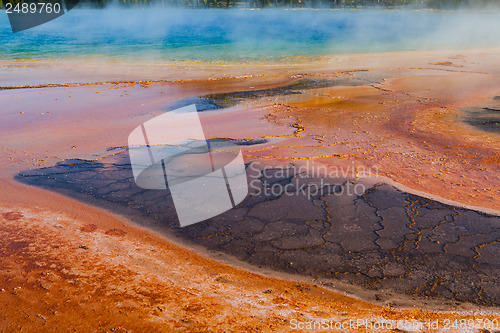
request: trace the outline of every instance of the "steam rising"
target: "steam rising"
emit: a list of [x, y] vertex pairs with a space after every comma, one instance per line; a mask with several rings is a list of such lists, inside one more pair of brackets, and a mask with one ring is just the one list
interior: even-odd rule
[[257, 10], [240, 9], [222, 10], [155, 8], [121, 8], [112, 7], [101, 10], [83, 9], [74, 10], [60, 18], [25, 32], [11, 34], [6, 14], [0, 13], [0, 35], [2, 39], [0, 58], [104, 57], [115, 59], [132, 59], [144, 61], [167, 61], [190, 60], [216, 61], [223, 60], [269, 60], [284, 57], [364, 52], [435, 49], [459, 49], [493, 47], [500, 47], [500, 10], [479, 11], [463, 10], [444, 12], [435, 12], [428, 10], [378, 10], [372, 9], [356, 10], [293, 10], [279, 9]]

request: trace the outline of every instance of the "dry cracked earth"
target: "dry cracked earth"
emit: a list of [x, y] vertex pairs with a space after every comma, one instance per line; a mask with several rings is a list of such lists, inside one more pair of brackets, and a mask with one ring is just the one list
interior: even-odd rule
[[[16, 178], [23, 182], [57, 191], [129, 217], [140, 224], [180, 237], [185, 241], [216, 251], [220, 251], [257, 266], [308, 276], [324, 285], [335, 285], [335, 281], [341, 281], [375, 291], [375, 298], [382, 300], [388, 292], [402, 293], [423, 301], [435, 299], [447, 304], [467, 302], [485, 306], [499, 306], [500, 265], [496, 255], [500, 252], [500, 217], [448, 205], [399, 190], [391, 186], [372, 179], [326, 178], [313, 177], [297, 170], [293, 163], [288, 163], [285, 171], [251, 162], [247, 165], [251, 194], [234, 209], [209, 220], [180, 229], [171, 196], [167, 190], [144, 190], [134, 184], [127, 147], [109, 148], [109, 156], [95, 160], [66, 160], [54, 166], [20, 173]], [[184, 100], [170, 107], [174, 108], [196, 103], [199, 111], [211, 110], [230, 107], [245, 101], [252, 101], [279, 96], [297, 96], [307, 89], [322, 92], [324, 88], [339, 86], [360, 86], [382, 82], [386, 74], [367, 72], [364, 76], [340, 77], [333, 79], [300, 80], [295, 84], [274, 89], [211, 95]], [[465, 110], [463, 120], [485, 131], [498, 132], [498, 98], [490, 105]], [[256, 151], [267, 149], [268, 140], [263, 137], [257, 140], [231, 140], [237, 144], [250, 147]], [[385, 99], [390, 97], [406, 99], [413, 103], [415, 98], [383, 90], [384, 100], [376, 100], [380, 108], [387, 108]], [[304, 131], [303, 123], [291, 123], [295, 131], [292, 136]], [[342, 104], [355, 109], [357, 105], [340, 99], [335, 105]], [[310, 136], [321, 146], [323, 136]], [[287, 188], [286, 192], [272, 192], [273, 188]], [[407, 120], [402, 119], [400, 124], [393, 120], [395, 129]], [[425, 145], [435, 143], [426, 137]], [[303, 118], [315, 116], [304, 112]], [[395, 99], [394, 104], [400, 106], [402, 102]], [[436, 138], [437, 144], [447, 144]], [[420, 157], [412, 167], [419, 164]], [[311, 150], [307, 144], [304, 149]]]
[[[17, 178], [23, 182], [58, 191], [128, 216], [146, 226], [172, 233], [183, 239], [211, 250], [221, 251], [257, 266], [305, 275], [324, 281], [332, 278], [373, 290], [388, 290], [417, 297], [441, 299], [450, 304], [457, 302], [471, 302], [479, 305], [498, 306], [500, 302], [497, 286], [500, 282], [500, 268], [497, 256], [500, 250], [500, 218], [470, 210], [450, 206], [415, 195], [399, 191], [391, 186], [359, 179], [319, 178], [310, 177], [292, 166], [286, 169], [258, 168], [251, 164], [247, 165], [251, 194], [234, 209], [207, 221], [183, 228], [179, 227], [172, 200], [168, 191], [141, 189], [135, 185], [126, 148], [119, 153], [98, 161], [70, 160], [59, 163], [55, 166], [22, 173]], [[286, 191], [271, 191], [272, 187], [284, 189], [287, 184]], [[262, 143], [256, 142], [242, 142], [247, 145]], [[361, 188], [367, 189], [359, 194]]]

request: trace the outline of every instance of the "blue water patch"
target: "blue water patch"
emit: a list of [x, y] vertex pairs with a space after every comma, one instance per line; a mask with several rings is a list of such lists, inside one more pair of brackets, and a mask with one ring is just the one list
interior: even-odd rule
[[151, 8], [145, 9], [131, 9], [110, 8], [106, 9], [77, 9], [49, 23], [21, 32], [13, 34], [10, 29], [6, 13], [0, 13], [0, 59], [48, 59], [60, 57], [69, 58], [132, 60], [149, 62], [174, 61], [231, 61], [278, 60], [285, 57], [429, 49], [443, 49], [500, 46], [500, 14], [495, 12], [488, 13], [415, 11], [409, 10], [294, 10], [279, 9], [259, 10], [238, 9], [224, 10]]

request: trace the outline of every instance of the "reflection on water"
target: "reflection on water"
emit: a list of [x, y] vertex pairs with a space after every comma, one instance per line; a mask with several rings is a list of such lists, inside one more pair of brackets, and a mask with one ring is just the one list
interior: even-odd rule
[[181, 60], [198, 61], [278, 60], [283, 57], [398, 50], [466, 48], [471, 47], [500, 46], [499, 23], [499, 13], [469, 13], [463, 12], [441, 13], [426, 11], [394, 10], [390, 11], [362, 10], [358, 11], [334, 10], [205, 10], [157, 8], [141, 9], [114, 9], [100, 10], [75, 10], [62, 17], [41, 26], [15, 34], [11, 32], [6, 15], [0, 13], [0, 36], [2, 43], [0, 50], [0, 59], [25, 58], [81, 57], [85, 59], [101, 59], [105, 56], [115, 60], [160, 61], [177, 61]]
[[462, 120], [469, 124], [474, 126], [479, 129], [485, 131], [500, 134], [500, 96], [495, 96], [491, 102], [485, 105], [481, 106], [473, 106], [465, 108], [463, 110]]

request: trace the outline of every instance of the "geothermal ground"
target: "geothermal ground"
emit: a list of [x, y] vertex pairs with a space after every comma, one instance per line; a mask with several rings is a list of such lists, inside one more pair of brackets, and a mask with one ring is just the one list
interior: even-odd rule
[[[13, 331], [20, 329], [54, 331], [67, 326], [77, 329], [139, 331], [146, 327], [163, 330], [237, 330], [288, 331], [292, 321], [365, 319], [370, 321], [483, 319], [497, 319], [499, 267], [496, 259], [500, 237], [499, 117], [500, 103], [498, 50], [472, 52], [408, 53], [346, 56], [294, 64], [214, 65], [191, 65], [182, 78], [174, 77], [183, 67], [132, 65], [126, 72], [116, 63], [101, 71], [99, 65], [72, 66], [73, 82], [63, 82], [65, 66], [47, 63], [4, 63], [5, 77], [0, 95], [3, 139], [0, 160], [1, 170], [2, 244], [1, 249], [2, 329]], [[257, 180], [250, 196], [236, 208], [212, 220], [180, 229], [167, 191], [143, 191], [134, 186], [126, 145], [128, 134], [141, 123], [172, 108], [196, 102], [207, 138], [214, 140], [230, 140], [242, 148], [250, 180]], [[265, 194], [262, 190], [275, 184], [290, 184], [293, 195]], [[300, 195], [299, 185], [324, 184], [311, 196]], [[466, 327], [447, 327], [454, 331], [490, 329], [474, 322]], [[359, 185], [366, 191], [346, 195], [348, 188]], [[444, 322], [436, 330], [447, 331]]]

